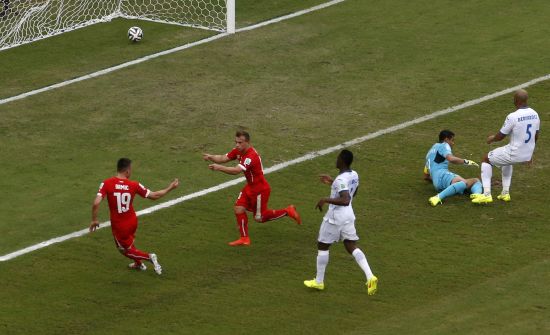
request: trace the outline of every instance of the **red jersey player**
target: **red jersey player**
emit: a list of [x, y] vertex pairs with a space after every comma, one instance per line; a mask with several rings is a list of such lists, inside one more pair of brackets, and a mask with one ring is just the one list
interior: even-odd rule
[[[225, 173], [234, 175], [244, 172], [247, 182], [246, 186], [242, 189], [234, 206], [234, 210], [237, 220], [237, 225], [241, 236], [239, 239], [229, 243], [230, 246], [250, 245], [250, 239], [248, 233], [248, 218], [246, 212], [247, 210], [254, 213], [254, 219], [258, 222], [264, 222], [278, 219], [288, 215], [299, 224], [301, 224], [301, 220], [295, 206], [291, 205], [283, 209], [273, 210], [267, 209], [267, 205], [270, 195], [271, 189], [264, 176], [262, 163], [259, 155], [255, 149], [251, 146], [249, 133], [245, 131], [237, 131], [235, 141], [236, 145], [235, 148], [225, 155], [219, 155], [203, 154], [203, 159], [215, 163], [209, 165], [210, 170], [221, 171]], [[222, 166], [218, 163], [225, 163], [232, 160], [238, 160], [238, 165], [234, 167]]]
[[178, 187], [179, 183], [178, 179], [174, 179], [167, 188], [159, 191], [153, 192], [149, 190], [141, 184], [135, 181], [129, 180], [132, 171], [131, 160], [127, 158], [120, 158], [117, 164], [117, 176], [109, 178], [103, 181], [100, 186], [92, 207], [92, 221], [89, 229], [91, 233], [96, 230], [99, 225], [98, 216], [99, 206], [104, 197], [107, 197], [110, 213], [111, 226], [116, 245], [119, 251], [125, 256], [135, 261], [128, 266], [133, 269], [146, 270], [146, 266], [141, 261], [150, 261], [154, 266], [155, 272], [160, 275], [162, 272], [162, 268], [158, 262], [157, 257], [154, 253], [147, 253], [137, 249], [134, 245], [135, 234], [137, 227], [137, 217], [133, 207], [133, 201], [136, 194], [148, 199], [155, 200], [159, 199], [172, 190]]

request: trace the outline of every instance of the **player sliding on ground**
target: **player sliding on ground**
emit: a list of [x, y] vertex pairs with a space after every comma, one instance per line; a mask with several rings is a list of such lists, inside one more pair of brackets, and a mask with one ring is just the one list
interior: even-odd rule
[[99, 190], [92, 206], [92, 221], [89, 228], [90, 232], [95, 231], [99, 225], [98, 216], [99, 206], [105, 196], [107, 197], [110, 213], [111, 226], [116, 245], [119, 251], [125, 256], [135, 261], [128, 266], [132, 269], [146, 271], [146, 266], [141, 261], [149, 261], [153, 264], [155, 272], [160, 275], [162, 272], [162, 267], [158, 262], [156, 254], [152, 253], [147, 253], [137, 249], [134, 245], [135, 234], [138, 222], [136, 214], [133, 207], [133, 201], [136, 194], [152, 200], [156, 200], [162, 197], [172, 190], [178, 187], [179, 183], [178, 179], [174, 179], [167, 188], [159, 191], [153, 192], [149, 190], [138, 182], [129, 180], [132, 172], [131, 160], [127, 158], [120, 158], [117, 164], [117, 176], [104, 180], [100, 185]]
[[350, 168], [353, 158], [353, 154], [347, 150], [342, 150], [338, 156], [336, 166], [339, 170], [339, 174], [334, 181], [329, 175], [320, 175], [321, 182], [331, 186], [331, 194], [330, 198], [323, 198], [318, 201], [316, 206], [321, 212], [325, 203], [329, 204], [329, 208], [323, 219], [320, 229], [318, 240], [317, 273], [314, 279], [304, 281], [304, 285], [310, 288], [319, 290], [323, 290], [325, 286], [324, 281], [325, 270], [329, 261], [329, 249], [332, 244], [342, 240], [346, 249], [355, 259], [358, 264], [364, 272], [367, 280], [366, 284], [368, 294], [372, 295], [376, 293], [378, 279], [373, 274], [367, 261], [365, 254], [356, 246], [356, 242], [359, 238], [356, 233], [355, 224], [355, 217], [352, 205], [352, 200], [356, 196], [359, 185], [359, 178], [357, 173]]
[[429, 151], [426, 156], [424, 171], [424, 179], [432, 182], [434, 187], [438, 194], [428, 199], [429, 203], [434, 207], [441, 203], [443, 199], [456, 194], [464, 194], [465, 190], [469, 190], [471, 199], [481, 195], [482, 189], [481, 183], [478, 178], [465, 179], [458, 175], [448, 170], [448, 163], [469, 165], [480, 167], [477, 163], [473, 161], [460, 158], [453, 156], [451, 147], [454, 146], [454, 140], [455, 134], [449, 130], [442, 130], [439, 135], [439, 143], [434, 144]]
[[[271, 189], [264, 176], [262, 163], [259, 155], [255, 149], [251, 146], [249, 133], [245, 131], [236, 131], [235, 148], [225, 155], [221, 155], [203, 154], [203, 159], [215, 163], [209, 165], [210, 170], [219, 171], [233, 175], [244, 173], [247, 181], [246, 186], [242, 189], [234, 206], [234, 210], [240, 235], [239, 239], [229, 243], [230, 246], [250, 245], [250, 238], [248, 234], [248, 219], [246, 211], [254, 212], [254, 219], [258, 222], [263, 222], [280, 219], [286, 215], [293, 219], [299, 224], [301, 224], [301, 219], [294, 205], [290, 205], [284, 209], [272, 210], [267, 208], [269, 198]], [[238, 160], [238, 166], [230, 167], [219, 164], [226, 163], [233, 160]]]
[[528, 97], [527, 91], [520, 89], [514, 93], [514, 104], [518, 110], [509, 114], [505, 120], [504, 124], [498, 133], [487, 138], [487, 143], [489, 144], [503, 140], [508, 135], [510, 135], [510, 141], [507, 145], [494, 149], [484, 156], [481, 166], [481, 174], [483, 186], [483, 195], [472, 200], [473, 203], [483, 204], [492, 202], [491, 188], [492, 166], [501, 167], [502, 175], [502, 193], [498, 195], [497, 199], [507, 202], [511, 200], [509, 192], [513, 170], [513, 165], [523, 163], [530, 163], [539, 136], [540, 124], [540, 120], [536, 111], [528, 107], [527, 101]]

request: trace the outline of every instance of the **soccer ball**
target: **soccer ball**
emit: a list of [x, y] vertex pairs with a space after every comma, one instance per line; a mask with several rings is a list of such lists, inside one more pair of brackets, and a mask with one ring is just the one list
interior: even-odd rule
[[132, 27], [128, 30], [128, 36], [129, 40], [133, 42], [137, 42], [141, 40], [143, 36], [143, 32], [142, 29], [136, 26]]

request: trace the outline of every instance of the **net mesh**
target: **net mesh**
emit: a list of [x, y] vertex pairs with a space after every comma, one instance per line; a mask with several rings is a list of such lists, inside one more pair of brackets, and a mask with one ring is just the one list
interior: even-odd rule
[[118, 17], [140, 19], [221, 31], [226, 30], [226, 0], [0, 0], [0, 50], [41, 39], [96, 23], [109, 21], [114, 18]]

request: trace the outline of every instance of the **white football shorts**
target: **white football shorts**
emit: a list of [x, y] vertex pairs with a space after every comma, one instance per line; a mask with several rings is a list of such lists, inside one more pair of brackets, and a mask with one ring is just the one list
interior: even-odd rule
[[348, 240], [355, 241], [360, 239], [357, 235], [355, 227], [354, 222], [349, 223], [340, 225], [332, 224], [327, 220], [323, 220], [322, 225], [321, 223], [318, 239], [318, 241], [322, 243], [329, 244], [335, 243], [339, 241]]
[[512, 155], [508, 146], [504, 146], [496, 148], [488, 153], [488, 158], [491, 165], [498, 167], [507, 166], [521, 163], [525, 162], [523, 160], [519, 161], [517, 158]]

